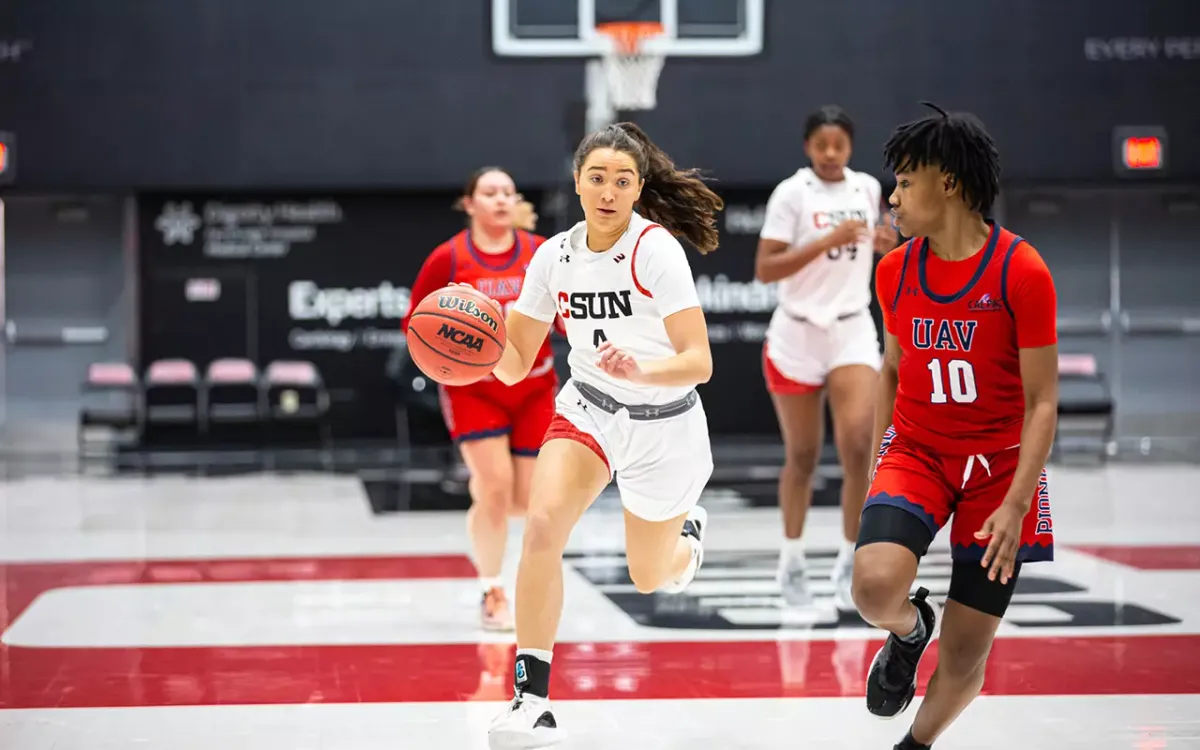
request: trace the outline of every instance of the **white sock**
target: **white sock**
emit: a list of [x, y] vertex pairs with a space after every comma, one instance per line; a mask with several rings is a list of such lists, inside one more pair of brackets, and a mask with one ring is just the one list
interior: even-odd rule
[[854, 557], [856, 545], [856, 540], [842, 540], [838, 555], [840, 557]]
[[802, 538], [792, 539], [785, 538], [781, 550], [781, 562], [789, 562], [793, 561], [802, 563], [806, 560], [805, 547]]
[[548, 664], [552, 663], [553, 652], [549, 650], [530, 649], [524, 648], [519, 648], [517, 651], [517, 656], [528, 655], [533, 657]]
[[502, 578], [498, 576], [496, 577], [481, 577], [479, 579], [483, 592], [485, 593], [495, 588], [502, 588]]

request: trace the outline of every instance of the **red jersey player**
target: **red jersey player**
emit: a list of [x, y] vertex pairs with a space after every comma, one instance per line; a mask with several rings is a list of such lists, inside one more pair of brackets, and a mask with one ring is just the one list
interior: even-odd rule
[[885, 158], [898, 183], [889, 200], [900, 231], [913, 239], [882, 258], [876, 273], [876, 292], [885, 316], [886, 340], [876, 425], [880, 451], [861, 522], [853, 573], [854, 601], [864, 619], [892, 633], [872, 663], [867, 680], [866, 706], [872, 714], [891, 718], [906, 709], [915, 693], [918, 662], [934, 635], [936, 616], [924, 588], [908, 598], [920, 561], [938, 530], [949, 522], [953, 566], [940, 634], [939, 663], [911, 728], [896, 750], [925, 750], [982, 689], [986, 659], [1023, 564], [1053, 558], [1053, 531], [1044, 469], [1057, 423], [1056, 293], [1051, 274], [1036, 250], [1021, 238], [985, 219], [999, 190], [999, 156], [992, 140], [976, 117], [938, 112], [898, 128], [885, 146]]
[[[469, 489], [472, 502], [467, 518], [474, 559], [482, 584], [482, 625], [488, 630], [511, 630], [513, 623], [500, 575], [508, 533], [507, 522], [509, 512], [526, 508], [534, 462], [553, 413], [558, 382], [549, 338], [545, 339], [529, 374], [523, 381], [508, 387], [492, 376], [468, 386], [440, 388], [443, 416], [470, 474]], [[476, 171], [467, 183], [459, 205], [470, 217], [470, 226], [436, 248], [423, 265], [412, 287], [412, 299], [419, 300], [450, 283], [467, 283], [508, 310], [520, 295], [526, 269], [544, 238], [514, 227], [518, 195], [512, 178], [501, 168], [487, 167]], [[407, 316], [401, 326], [407, 330]]]

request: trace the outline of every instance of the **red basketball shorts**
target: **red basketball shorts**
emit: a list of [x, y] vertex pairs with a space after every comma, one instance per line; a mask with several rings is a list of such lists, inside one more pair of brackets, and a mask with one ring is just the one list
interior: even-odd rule
[[555, 398], [558, 384], [556, 375], [552, 370], [549, 374], [534, 376], [511, 386], [506, 386], [497, 381], [488, 381], [460, 387], [440, 387], [440, 400], [444, 419], [452, 439], [457, 443], [507, 435], [513, 455], [532, 457], [537, 455], [548, 427], [555, 412]]
[[[985, 521], [1002, 503], [1010, 487], [1017, 465], [1019, 449], [1015, 447], [989, 455], [957, 456], [938, 455], [896, 434], [890, 427], [884, 437], [866, 505], [886, 504], [908, 511], [925, 523], [933, 536], [949, 521], [952, 556], [955, 561], [980, 561], [988, 542], [974, 537]], [[1053, 526], [1046, 473], [1043, 468], [1030, 509], [1024, 521], [1017, 562], [1049, 561], [1053, 559]]]

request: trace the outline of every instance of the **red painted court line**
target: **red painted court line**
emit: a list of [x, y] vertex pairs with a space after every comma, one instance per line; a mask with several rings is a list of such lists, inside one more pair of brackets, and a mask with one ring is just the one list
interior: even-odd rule
[[470, 560], [462, 555], [425, 555], [421, 556], [211, 559], [203, 560], [157, 560], [24, 563], [0, 563], [0, 633], [40, 594], [51, 589], [77, 586], [255, 582], [274, 581], [473, 579], [477, 574]]
[[1082, 546], [1071, 545], [1071, 549], [1106, 560], [1144, 571], [1200, 571], [1200, 545], [1148, 546], [1114, 546], [1110, 545]]
[[[0, 708], [97, 707], [263, 704], [417, 702], [505, 699], [509, 694], [484, 677], [498, 674], [506, 686], [512, 658], [512, 645], [415, 645], [395, 646], [114, 649], [0, 649]], [[551, 695], [562, 700], [747, 698], [863, 696], [863, 677], [880, 641], [862, 641], [561, 644], [556, 651]], [[1000, 640], [992, 651], [984, 693], [994, 695], [1200, 694], [1200, 635], [1164, 635], [1139, 637], [1016, 638]], [[922, 687], [936, 664], [936, 643], [922, 663]]]

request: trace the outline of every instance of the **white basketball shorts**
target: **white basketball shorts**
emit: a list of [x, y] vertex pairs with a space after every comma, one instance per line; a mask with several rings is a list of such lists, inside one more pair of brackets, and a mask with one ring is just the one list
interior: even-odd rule
[[700, 400], [687, 411], [676, 416], [655, 420], [631, 420], [628, 411], [622, 407], [612, 414], [585, 399], [569, 380], [559, 392], [556, 401], [556, 414], [546, 435], [546, 441], [565, 438], [574, 440], [593, 449], [607, 464], [611, 478], [614, 474], [624, 508], [637, 517], [650, 522], [665, 521], [687, 513], [696, 505], [713, 471], [713, 463], [707, 418]]
[[769, 388], [774, 392], [784, 392], [786, 384], [782, 379], [798, 385], [811, 386], [813, 390], [823, 386], [830, 372], [841, 367], [853, 365], [864, 365], [879, 371], [882, 363], [879, 336], [874, 322], [868, 311], [834, 322], [827, 328], [794, 318], [777, 308], [768, 328], [764, 353], [764, 367]]

